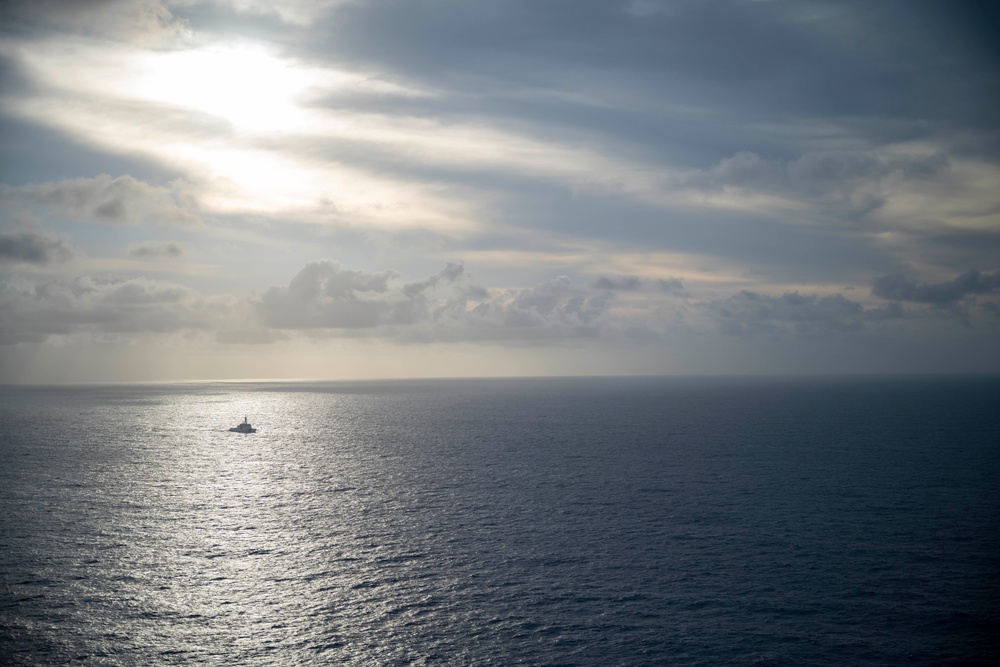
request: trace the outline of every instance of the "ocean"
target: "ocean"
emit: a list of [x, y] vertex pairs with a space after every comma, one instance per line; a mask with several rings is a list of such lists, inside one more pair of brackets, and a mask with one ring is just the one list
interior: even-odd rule
[[[1000, 658], [1000, 378], [648, 378], [644, 377], [146, 385], [0, 388], [0, 665], [994, 665]], [[252, 435], [227, 432], [246, 416], [258, 431]]]

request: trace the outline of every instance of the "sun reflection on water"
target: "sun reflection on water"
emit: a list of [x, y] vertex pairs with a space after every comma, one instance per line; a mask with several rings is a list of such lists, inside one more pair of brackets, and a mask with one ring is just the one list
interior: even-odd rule
[[[126, 545], [114, 567], [123, 576], [141, 581], [142, 598], [126, 601], [136, 614], [126, 625], [129, 636], [147, 636], [152, 645], [169, 645], [179, 655], [202, 651], [202, 644], [249, 657], [293, 640], [283, 619], [301, 614], [310, 579], [324, 572], [323, 553], [315, 548], [314, 520], [316, 487], [300, 444], [287, 438], [289, 422], [296, 420], [282, 400], [264, 393], [233, 394], [221, 391], [217, 396], [175, 397], [158, 405], [142, 407], [147, 430], [136, 433], [130, 445], [133, 465], [124, 473], [136, 476], [128, 483], [128, 492], [142, 496], [143, 503], [124, 514], [109, 514], [116, 524], [112, 530]], [[260, 430], [255, 434], [244, 435], [226, 431], [246, 414]], [[173, 636], [162, 636], [163, 627], [174, 627]], [[216, 636], [221, 627], [229, 636]]]
[[[807, 663], [799, 648], [817, 649], [817, 663], [862, 662], [877, 654], [880, 664], [909, 664], [914, 654], [947, 663], [937, 643], [950, 630], [932, 631], [944, 608], [970, 609], [983, 594], [983, 575], [997, 547], [989, 506], [997, 466], [994, 420], [983, 420], [997, 383], [970, 386], [942, 411], [946, 385], [898, 385], [871, 394], [866, 383], [810, 387], [768, 383], [566, 381], [266, 385], [18, 390], [14, 409], [0, 401], [0, 442], [11, 454], [0, 474], [0, 663], [8, 646], [17, 647], [27, 664], [552, 664], [662, 664], [668, 657], [684, 664], [738, 663], [764, 641], [774, 663]], [[908, 571], [941, 574], [924, 580], [887, 576], [886, 550], [914, 555], [899, 566]], [[987, 643], [988, 625], [969, 622], [965, 657]], [[227, 432], [245, 414], [261, 430], [251, 436]], [[880, 401], [902, 411], [877, 410], [889, 421], [857, 418]], [[868, 634], [855, 648], [837, 640], [861, 629]], [[886, 605], [872, 605], [872, 590], [887, 586]], [[770, 421], [759, 419], [761, 405], [782, 406]], [[888, 613], [897, 625], [881, 627]]]

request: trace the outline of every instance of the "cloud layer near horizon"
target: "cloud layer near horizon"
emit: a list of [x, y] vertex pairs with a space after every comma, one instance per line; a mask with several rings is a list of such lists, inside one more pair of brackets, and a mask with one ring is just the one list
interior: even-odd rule
[[[1000, 153], [998, 52], [982, 27], [997, 17], [986, 4], [806, 2], [485, 0], [479, 3], [386, 0], [310, 2], [104, 0], [83, 2], [7, 2], [0, 12], [0, 120], [5, 138], [0, 165], [0, 355], [16, 382], [32, 380], [31, 368], [10, 359], [61, 345], [215, 345], [249, 363], [268, 346], [323, 345], [323, 341], [377, 341], [418, 357], [424, 345], [481, 345], [496, 373], [532, 371], [506, 362], [504, 349], [630, 351], [658, 372], [721, 372], [710, 350], [744, 350], [733, 371], [1000, 370]], [[773, 353], [782, 340], [807, 347], [815, 361]], [[873, 346], [886, 351], [920, 348], [926, 353], [871, 362]], [[545, 372], [590, 372], [568, 357]], [[335, 358], [319, 374], [337, 375]]]

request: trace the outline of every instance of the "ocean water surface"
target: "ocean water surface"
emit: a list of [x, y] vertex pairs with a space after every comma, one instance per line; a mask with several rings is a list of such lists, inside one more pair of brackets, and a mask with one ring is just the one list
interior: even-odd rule
[[[317, 383], [236, 383], [124, 386], [0, 388], [0, 664], [19, 665], [410, 665], [993, 665], [1000, 645], [1000, 378], [803, 379], [747, 378], [569, 378]], [[226, 431], [246, 415], [259, 431], [249, 436]]]

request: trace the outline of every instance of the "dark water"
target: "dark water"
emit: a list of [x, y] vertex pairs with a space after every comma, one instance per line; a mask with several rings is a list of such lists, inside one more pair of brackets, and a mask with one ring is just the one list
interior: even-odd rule
[[[790, 380], [680, 378], [439, 381], [319, 384], [234, 384], [0, 389], [0, 664], [113, 665], [493, 664], [498, 665], [877, 665], [996, 664], [1000, 642], [1000, 379]], [[259, 430], [254, 436], [227, 433], [246, 414]]]

